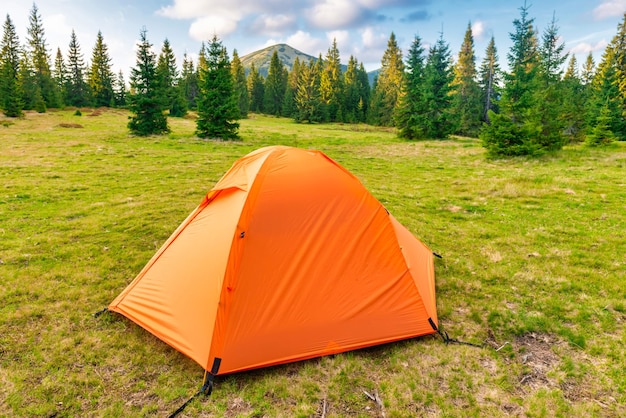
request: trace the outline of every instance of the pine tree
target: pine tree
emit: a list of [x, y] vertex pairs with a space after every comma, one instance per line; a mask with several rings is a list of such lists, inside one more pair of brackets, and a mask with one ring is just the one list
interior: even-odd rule
[[287, 82], [284, 99], [283, 100], [283, 108], [281, 113], [286, 117], [294, 117], [296, 112], [295, 99], [296, 94], [298, 86], [298, 82], [300, 75], [302, 64], [298, 57], [295, 58], [291, 71], [290, 70], [288, 74]]
[[591, 96], [589, 102], [589, 119], [588, 129], [593, 130], [596, 125], [600, 123], [599, 117], [605, 118], [601, 123], [608, 123], [608, 127], [618, 140], [626, 140], [626, 16], [625, 12], [624, 18], [618, 26], [618, 32], [607, 46], [602, 57], [591, 86]]
[[562, 79], [563, 74], [562, 67], [568, 57], [564, 52], [564, 44], [559, 42], [558, 28], [554, 14], [552, 20], [542, 35], [542, 42], [539, 48], [539, 69], [538, 74], [539, 88], [535, 91], [536, 96], [531, 115], [532, 123], [539, 127], [539, 132], [534, 141], [544, 150], [560, 150], [565, 141], [563, 134], [566, 123], [563, 116], [563, 99], [564, 95]]
[[120, 70], [115, 80], [114, 85], [114, 99], [116, 107], [126, 107], [126, 85], [123, 72]]
[[341, 121], [341, 96], [343, 89], [343, 74], [341, 70], [340, 54], [337, 46], [336, 39], [333, 39], [332, 45], [328, 50], [324, 63], [324, 67], [320, 81], [320, 95], [322, 100], [325, 104], [328, 111], [328, 117], [331, 122]]
[[479, 79], [479, 84], [481, 92], [481, 100], [483, 112], [481, 118], [482, 122], [490, 123], [489, 116], [489, 110], [498, 113], [499, 109], [498, 100], [500, 93], [501, 71], [494, 38], [493, 35], [486, 49], [484, 58], [480, 68]]
[[263, 107], [265, 113], [272, 115], [281, 116], [282, 102], [285, 94], [286, 84], [286, 71], [283, 64], [279, 59], [277, 51], [275, 50], [271, 58], [268, 73], [265, 82], [264, 102]]
[[387, 48], [384, 53], [381, 62], [381, 68], [375, 85], [370, 107], [368, 120], [373, 124], [384, 126], [392, 126], [395, 110], [398, 104], [399, 93], [402, 89], [404, 66], [402, 59], [402, 52], [398, 46], [395, 34], [392, 32], [387, 44]]
[[255, 112], [262, 113], [264, 110], [264, 106], [265, 88], [264, 81], [259, 72], [253, 63], [252, 63], [249, 71], [249, 75], [247, 81], [247, 85], [249, 96], [250, 111]]
[[152, 49], [152, 45], [147, 38], [147, 31], [144, 27], [140, 32], [140, 41], [136, 55], [136, 66], [131, 69], [130, 81], [131, 91], [128, 97], [129, 103], [129, 108], [132, 114], [128, 126], [131, 132], [136, 135], [144, 136], [167, 133], [169, 129], [166, 116], [164, 116], [162, 103], [159, 97], [158, 84], [156, 73], [156, 57]]
[[192, 59], [188, 57], [186, 51], [183, 56], [182, 70], [179, 82], [179, 87], [183, 98], [185, 98], [188, 109], [196, 109], [196, 101], [199, 91], [197, 72], [195, 71]]
[[589, 52], [585, 61], [581, 75], [581, 79], [582, 83], [586, 86], [591, 85], [595, 74], [595, 63], [592, 52]]
[[471, 24], [468, 24], [463, 43], [459, 52], [458, 60], [454, 68], [454, 79], [452, 83], [453, 93], [454, 98], [452, 112], [454, 116], [456, 126], [455, 133], [465, 136], [477, 137], [481, 126], [482, 105], [481, 100], [481, 91], [477, 81], [477, 74], [475, 61], [474, 42], [471, 26]]
[[411, 139], [416, 139], [425, 138], [427, 121], [425, 120], [427, 111], [426, 96], [424, 89], [425, 65], [424, 58], [425, 50], [421, 43], [421, 38], [416, 35], [408, 52], [406, 67], [405, 80], [399, 105], [396, 111], [395, 120], [395, 124], [398, 129], [398, 136], [402, 138]]
[[233, 52], [233, 58], [231, 62], [231, 71], [234, 83], [234, 88], [240, 116], [240, 118], [246, 118], [249, 110], [249, 99], [245, 71], [238, 54], [235, 49]]
[[159, 95], [163, 103], [163, 107], [168, 109], [169, 115], [175, 117], [183, 117], [187, 112], [187, 102], [178, 84], [179, 79], [175, 56], [168, 39], [166, 38], [163, 43], [158, 59], [156, 72], [159, 89]]
[[561, 117], [563, 122], [564, 129], [564, 133], [570, 141], [579, 141], [583, 139], [583, 134], [585, 130], [585, 112], [586, 100], [585, 87], [582, 82], [578, 73], [577, 62], [575, 55], [572, 55], [562, 81], [562, 92], [563, 96]]
[[24, 110], [32, 110], [34, 109], [43, 112], [45, 111], [45, 103], [39, 85], [38, 85], [34, 69], [28, 53], [22, 50], [19, 65], [18, 85], [21, 93], [22, 93], [21, 101]]
[[344, 78], [343, 105], [342, 103], [344, 121], [350, 123], [355, 123], [360, 121], [360, 113], [359, 104], [361, 99], [359, 86], [358, 73], [358, 62], [354, 56], [350, 56]]
[[81, 50], [74, 30], [72, 30], [69, 46], [68, 59], [68, 85], [65, 100], [68, 105], [79, 107], [88, 106], [91, 102], [89, 87], [85, 78], [86, 68]]
[[357, 118], [359, 122], [365, 122], [368, 113], [370, 100], [371, 96], [371, 89], [369, 80], [369, 76], [362, 61], [359, 65], [357, 73], [357, 85], [359, 92], [359, 110], [357, 114]]
[[60, 94], [62, 99], [61, 102], [64, 102], [64, 99], [67, 95], [67, 91], [69, 80], [68, 73], [64, 58], [60, 48], [57, 48], [54, 67], [53, 76], [53, 80], [55, 81], [56, 87]]
[[424, 128], [426, 137], [431, 138], [447, 138], [454, 130], [452, 110], [451, 84], [454, 77], [452, 70], [452, 62], [448, 44], [443, 40], [443, 34], [441, 34], [435, 45], [430, 48], [424, 71], [424, 82], [423, 87], [425, 98], [426, 117], [424, 120], [425, 124]]
[[103, 106], [107, 107], [114, 103], [114, 97], [113, 86], [114, 74], [111, 68], [111, 59], [108, 53], [108, 48], [103, 39], [101, 31], [98, 31], [96, 43], [93, 49], [91, 67], [88, 76], [88, 83], [93, 96], [93, 104], [98, 107]]
[[239, 123], [235, 121], [239, 118], [239, 111], [236, 99], [228, 54], [221, 41], [214, 35], [207, 48], [206, 65], [200, 69], [200, 94], [198, 102], [198, 117], [196, 125], [196, 133], [199, 137], [208, 138], [234, 139], [238, 137]]
[[323, 119], [322, 102], [320, 95], [320, 68], [316, 62], [311, 60], [308, 65], [303, 65], [300, 71], [297, 90], [295, 98], [296, 112], [295, 121], [300, 122], [307, 121], [308, 123], [321, 121]]
[[489, 156], [498, 157], [502, 156], [533, 155], [541, 151], [541, 146], [535, 142], [542, 128], [533, 121], [533, 113], [537, 98], [539, 62], [538, 45], [536, 32], [533, 26], [534, 19], [528, 18], [528, 8], [525, 4], [520, 10], [520, 18], [514, 20], [514, 32], [509, 34], [513, 45], [507, 55], [510, 72], [505, 74], [505, 84], [500, 102], [500, 114], [489, 112], [490, 125], [484, 125], [480, 135], [483, 145], [487, 150]]
[[[30, 49], [31, 63], [32, 63], [36, 82], [39, 88], [40, 93], [46, 106], [37, 105], [38, 111], [44, 112], [46, 108], [60, 107], [60, 95], [52, 78], [50, 66], [50, 59], [45, 38], [45, 34], [40, 15], [36, 4], [33, 4], [29, 17], [29, 24], [27, 41]], [[34, 102], [40, 102], [37, 98]]]
[[20, 66], [20, 48], [19, 39], [12, 21], [8, 13], [3, 28], [3, 36], [0, 45], [0, 106], [3, 110], [4, 114], [9, 117], [17, 117], [21, 116], [23, 107], [21, 86], [19, 82]]

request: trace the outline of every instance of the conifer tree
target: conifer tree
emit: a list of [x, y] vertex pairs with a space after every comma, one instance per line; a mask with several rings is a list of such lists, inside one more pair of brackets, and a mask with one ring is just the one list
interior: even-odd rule
[[220, 138], [225, 140], [237, 138], [239, 125], [236, 121], [239, 117], [239, 111], [236, 99], [228, 54], [221, 41], [214, 35], [206, 51], [206, 65], [200, 67], [200, 75], [199, 79], [200, 93], [198, 101], [198, 118], [196, 124], [196, 134], [203, 138]]
[[240, 118], [246, 118], [249, 110], [249, 99], [247, 87], [247, 82], [245, 72], [237, 51], [233, 49], [233, 58], [231, 62], [231, 72], [233, 77], [236, 100], [238, 106]]
[[[33, 3], [29, 18], [29, 26], [27, 32], [28, 35], [27, 40], [36, 82], [45, 104], [44, 106], [38, 105], [38, 111], [43, 112], [48, 108], [60, 107], [60, 96], [52, 77], [50, 65], [50, 59], [45, 38], [45, 33], [37, 5]], [[39, 103], [39, 100], [34, 101]]]
[[537, 36], [533, 24], [534, 20], [528, 17], [528, 8], [525, 4], [520, 10], [520, 18], [514, 20], [514, 32], [510, 33], [510, 37], [513, 44], [507, 56], [510, 72], [505, 74], [505, 84], [500, 102], [500, 114], [489, 112], [490, 125], [484, 125], [480, 135], [483, 145], [487, 150], [489, 156], [500, 156], [534, 155], [540, 151], [541, 147], [536, 141], [541, 128], [533, 119], [539, 85], [538, 73], [539, 69], [539, 60]]
[[564, 129], [564, 133], [570, 141], [578, 141], [582, 140], [585, 129], [585, 113], [586, 99], [585, 88], [580, 78], [577, 66], [577, 61], [575, 55], [572, 55], [562, 81], [562, 90], [563, 96], [561, 117], [563, 122]]
[[423, 87], [425, 96], [426, 117], [424, 121], [425, 136], [429, 138], [447, 138], [454, 130], [453, 117], [451, 109], [452, 106], [451, 85], [454, 75], [452, 71], [452, 62], [448, 44], [444, 41], [442, 33], [436, 43], [430, 48], [424, 71], [424, 83]]
[[499, 109], [498, 100], [500, 93], [501, 71], [494, 38], [493, 35], [485, 51], [485, 56], [481, 64], [479, 76], [479, 85], [481, 92], [481, 100], [483, 112], [481, 118], [482, 122], [490, 123], [488, 114], [490, 110], [498, 114]]
[[286, 117], [293, 117], [296, 111], [295, 100], [301, 68], [302, 65], [298, 57], [296, 55], [291, 71], [288, 72], [287, 83], [285, 91], [285, 95], [283, 100], [283, 104], [282, 115]]
[[264, 81], [254, 63], [252, 63], [249, 71], [249, 75], [247, 81], [247, 85], [249, 96], [250, 111], [255, 112], [262, 113], [264, 110], [264, 106], [265, 88]]
[[68, 73], [64, 58], [60, 48], [57, 48], [53, 73], [53, 79], [55, 82], [57, 90], [61, 96], [61, 102], [63, 103], [67, 95], [67, 89], [69, 81]]
[[3, 28], [3, 36], [0, 45], [0, 106], [7, 117], [17, 117], [21, 116], [23, 107], [21, 86], [19, 81], [20, 67], [20, 48], [19, 39], [12, 21], [8, 13]]
[[343, 89], [343, 74], [341, 68], [340, 55], [335, 38], [331, 46], [328, 50], [324, 62], [324, 67], [320, 81], [320, 95], [322, 100], [327, 108], [329, 120], [333, 122], [342, 120], [341, 113], [341, 96]]
[[114, 83], [114, 89], [115, 107], [126, 107], [126, 85], [124, 75], [120, 69]]
[[46, 108], [42, 94], [36, 78], [34, 69], [28, 53], [24, 49], [21, 53], [19, 68], [18, 83], [20, 90], [22, 94], [21, 101], [24, 110], [36, 110], [39, 112], [45, 112]]
[[477, 137], [481, 124], [482, 105], [481, 100], [481, 92], [477, 80], [477, 75], [474, 48], [474, 41], [471, 26], [471, 24], [468, 24], [457, 62], [454, 66], [454, 79], [452, 83], [454, 99], [452, 112], [454, 116], [456, 126], [455, 133], [465, 136]]
[[342, 106], [343, 110], [344, 121], [350, 123], [355, 123], [361, 120], [359, 105], [361, 99], [360, 92], [358, 74], [358, 61], [352, 54], [349, 59], [346, 71], [344, 75], [344, 81], [343, 102]]
[[72, 30], [68, 54], [68, 85], [65, 100], [67, 104], [72, 106], [81, 107], [89, 105], [91, 101], [89, 87], [85, 79], [86, 69], [83, 56], [74, 30]]
[[129, 108], [132, 114], [129, 118], [128, 127], [133, 134], [141, 136], [147, 136], [155, 134], [161, 134], [169, 132], [167, 119], [163, 112], [162, 102], [159, 97], [158, 84], [156, 73], [156, 57], [152, 49], [152, 45], [147, 38], [147, 31], [144, 27], [140, 32], [140, 41], [136, 55], [136, 66], [131, 69], [130, 82], [131, 90], [128, 97], [129, 103]]
[[426, 128], [427, 122], [425, 119], [427, 116], [426, 92], [424, 90], [425, 65], [424, 58], [425, 50], [421, 42], [421, 38], [416, 35], [408, 52], [404, 86], [399, 105], [396, 111], [395, 124], [398, 129], [398, 136], [402, 138], [411, 139], [418, 139], [426, 137]]
[[298, 86], [295, 98], [296, 112], [295, 121], [300, 122], [306, 121], [309, 123], [322, 121], [324, 116], [322, 102], [320, 95], [320, 70], [319, 61], [316, 62], [311, 60], [308, 65], [302, 65], [298, 82]]
[[286, 71], [283, 64], [279, 59], [277, 51], [275, 50], [271, 58], [267, 77], [265, 81], [264, 100], [263, 108], [265, 113], [272, 115], [280, 116], [282, 109], [282, 102], [285, 94], [286, 84]]
[[199, 90], [197, 74], [192, 59], [188, 57], [186, 51], [183, 56], [182, 70], [179, 82], [179, 86], [182, 94], [186, 101], [188, 109], [196, 109], [196, 101]]
[[178, 84], [179, 80], [175, 56], [168, 39], [166, 38], [163, 43], [157, 62], [157, 68], [156, 72], [159, 89], [159, 95], [163, 101], [164, 108], [168, 109], [169, 115], [175, 117], [183, 117], [187, 112], [187, 102]]
[[595, 73], [595, 63], [592, 52], [589, 52], [583, 65], [581, 76], [581, 80], [582, 84], [586, 86], [590, 86], [593, 80]]
[[402, 89], [404, 66], [402, 59], [402, 52], [398, 46], [395, 34], [392, 32], [387, 44], [387, 48], [384, 53], [381, 62], [381, 68], [375, 85], [370, 107], [368, 120], [373, 124], [384, 126], [392, 126], [395, 110], [398, 104], [399, 93]]
[[111, 68], [111, 59], [108, 53], [108, 48], [103, 39], [101, 31], [98, 31], [95, 45], [92, 54], [91, 67], [88, 76], [88, 82], [93, 98], [93, 104], [98, 107], [103, 106], [107, 107], [112, 105], [114, 101], [113, 85], [114, 75]]
[[369, 79], [369, 75], [365, 69], [364, 64], [361, 62], [359, 65], [357, 73], [357, 85], [359, 92], [359, 111], [357, 115], [359, 122], [365, 122], [368, 111], [371, 95], [371, 91]]

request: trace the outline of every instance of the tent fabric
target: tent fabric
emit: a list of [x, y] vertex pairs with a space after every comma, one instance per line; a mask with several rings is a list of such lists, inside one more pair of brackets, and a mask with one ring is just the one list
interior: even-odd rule
[[255, 151], [237, 161], [207, 194], [200, 204], [177, 229], [124, 291], [110, 304], [109, 309], [127, 317], [209, 370], [219, 358], [219, 375], [312, 358], [428, 334], [436, 332], [437, 320], [433, 255], [431, 251], [395, 219], [365, 188], [355, 176], [321, 152], [281, 146], [271, 146]]

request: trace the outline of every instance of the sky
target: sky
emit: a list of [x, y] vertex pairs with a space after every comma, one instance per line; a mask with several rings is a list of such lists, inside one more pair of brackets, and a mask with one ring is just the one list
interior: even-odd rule
[[[35, 3], [43, 22], [47, 44], [53, 62], [58, 47], [66, 58], [71, 32], [75, 30], [85, 61], [90, 62], [97, 34], [100, 30], [112, 60], [113, 71], [128, 74], [136, 61], [135, 53], [140, 31], [145, 27], [148, 39], [158, 53], [164, 40], [168, 39], [176, 55], [179, 69], [185, 52], [195, 61], [202, 42], [217, 35], [231, 56], [234, 49], [242, 56], [277, 43], [285, 43], [307, 54], [324, 56], [335, 38], [342, 62], [346, 65], [351, 54], [370, 71], [378, 68], [391, 33], [395, 34], [404, 56], [417, 34], [426, 47], [434, 44], [441, 34], [450, 47], [453, 58], [457, 57], [467, 26], [471, 25], [474, 38], [477, 66], [481, 61], [490, 38], [494, 37], [502, 66], [506, 69], [506, 56], [511, 45], [510, 34], [525, 0], [224, 0], [37, 0], [33, 3], [16, 0], [0, 0], [0, 10], [4, 22], [8, 13], [15, 26], [22, 45], [26, 44], [29, 16]], [[605, 47], [615, 34], [626, 10], [626, 0], [527, 0], [528, 12], [540, 34], [554, 17], [567, 52], [575, 55], [580, 67], [590, 51], [598, 65]]]

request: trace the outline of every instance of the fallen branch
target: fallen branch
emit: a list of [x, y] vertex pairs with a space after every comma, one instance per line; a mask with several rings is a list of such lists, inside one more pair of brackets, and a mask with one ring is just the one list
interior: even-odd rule
[[364, 390], [363, 391], [368, 398], [376, 403], [379, 407], [381, 411], [381, 416], [384, 418], [385, 416], [385, 412], [384, 405], [380, 397], [379, 396], [377, 391], [373, 391], [373, 395]]

